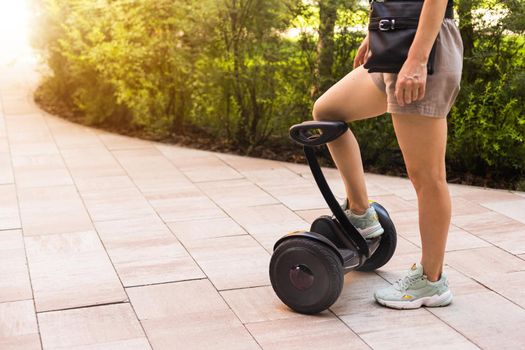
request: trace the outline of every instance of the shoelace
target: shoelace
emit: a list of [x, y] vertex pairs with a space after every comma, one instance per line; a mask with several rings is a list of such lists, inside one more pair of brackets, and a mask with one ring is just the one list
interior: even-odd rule
[[418, 280], [423, 278], [423, 276], [413, 275], [408, 275], [404, 277], [397, 280], [394, 284], [398, 286], [400, 290], [406, 291], [414, 282]]

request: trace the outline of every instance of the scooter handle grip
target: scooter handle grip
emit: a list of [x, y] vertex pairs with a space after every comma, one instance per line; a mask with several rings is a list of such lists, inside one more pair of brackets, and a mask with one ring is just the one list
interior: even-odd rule
[[[302, 123], [294, 125], [289, 129], [290, 136], [294, 141], [304, 146], [320, 146], [335, 140], [348, 130], [348, 126], [346, 122], [342, 121], [306, 121]], [[317, 129], [318, 133], [311, 133]]]

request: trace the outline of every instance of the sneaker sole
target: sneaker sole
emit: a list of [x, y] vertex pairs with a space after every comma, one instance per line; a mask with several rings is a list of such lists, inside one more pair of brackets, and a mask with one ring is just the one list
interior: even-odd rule
[[376, 298], [376, 301], [380, 304], [387, 307], [397, 309], [415, 309], [419, 308], [423, 306], [430, 307], [441, 307], [449, 305], [452, 302], [453, 296], [450, 290], [440, 295], [434, 295], [430, 297], [424, 297], [417, 299], [413, 301], [389, 301]]
[[357, 228], [358, 232], [363, 236], [366, 238], [374, 238], [379, 236], [383, 234], [384, 230], [380, 224], [377, 225], [373, 226], [372, 226], [365, 229], [361, 229]]

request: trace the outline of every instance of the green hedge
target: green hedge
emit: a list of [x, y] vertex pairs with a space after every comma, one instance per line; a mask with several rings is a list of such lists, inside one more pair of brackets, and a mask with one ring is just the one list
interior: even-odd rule
[[[130, 1], [122, 0], [41, 0], [41, 27], [35, 40], [52, 72], [43, 86], [44, 94], [61, 101], [82, 114], [84, 123], [138, 130], [162, 137], [183, 133], [188, 126], [196, 126], [217, 137], [225, 138], [249, 153], [255, 146], [268, 145], [269, 140], [281, 139], [286, 142], [289, 125], [311, 118], [313, 99], [311, 92], [316, 72], [316, 34], [307, 28], [318, 25], [318, 8], [298, 0], [255, 0], [251, 1], [181, 0]], [[525, 89], [523, 23], [522, 3], [509, 1], [513, 8], [492, 28], [474, 29], [473, 48], [465, 58], [465, 73], [459, 98], [449, 117], [448, 167], [457, 172], [472, 173], [494, 179], [500, 177], [525, 185], [525, 122], [524, 93]], [[384, 171], [403, 165], [390, 118], [383, 117], [351, 124], [361, 144], [364, 162]], [[364, 23], [366, 12], [351, 1], [351, 7], [340, 7], [334, 50], [333, 83], [352, 69], [353, 56], [364, 35], [350, 29], [357, 24]], [[289, 28], [303, 29], [298, 37], [284, 35]]]

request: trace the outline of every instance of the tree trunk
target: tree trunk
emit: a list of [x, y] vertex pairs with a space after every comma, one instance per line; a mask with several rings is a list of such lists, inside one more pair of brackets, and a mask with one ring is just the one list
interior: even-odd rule
[[247, 142], [247, 135], [249, 119], [249, 113], [246, 105], [244, 101], [243, 87], [242, 76], [241, 68], [242, 60], [241, 54], [237, 44], [235, 42], [233, 51], [234, 69], [234, 88], [235, 96], [238, 106], [240, 115], [240, 119], [237, 123], [237, 127], [236, 138], [237, 142], [241, 145], [245, 145]]
[[174, 94], [173, 109], [174, 113], [174, 117], [172, 121], [171, 132], [179, 135], [184, 135], [184, 125], [185, 105], [187, 97], [183, 90], [175, 90]]
[[240, 118], [237, 122], [237, 129], [235, 135], [235, 139], [238, 144], [243, 145], [247, 143], [247, 137], [250, 117], [248, 109], [245, 102], [245, 98], [243, 90], [244, 86], [244, 61], [244, 53], [241, 47], [242, 35], [242, 31], [245, 25], [247, 7], [251, 6], [251, 1], [241, 1], [233, 0], [229, 3], [228, 12], [231, 35], [229, 42], [233, 60], [233, 91], [239, 110]]
[[319, 36], [317, 47], [318, 57], [317, 68], [315, 74], [315, 84], [312, 90], [312, 98], [316, 99], [327, 90], [328, 90], [333, 83], [332, 71], [334, 59], [334, 32], [337, 15], [338, 0], [319, 0], [320, 17]]

